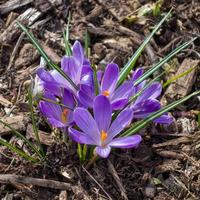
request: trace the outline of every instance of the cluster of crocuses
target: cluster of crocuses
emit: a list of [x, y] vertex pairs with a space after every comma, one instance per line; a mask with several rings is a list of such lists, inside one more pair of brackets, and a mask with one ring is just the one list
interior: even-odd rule
[[[119, 76], [119, 68], [117, 64], [111, 63], [106, 66], [104, 72], [98, 71], [94, 74], [93, 69], [85, 56], [80, 42], [76, 41], [72, 48], [72, 55], [63, 57], [61, 61], [61, 68], [64, 72], [74, 83], [77, 86], [75, 87], [56, 70], [47, 70], [41, 66], [37, 71], [35, 82], [34, 94], [43, 91], [39, 104], [39, 108], [41, 112], [46, 118], [49, 124], [53, 127], [61, 128], [67, 134], [75, 141], [82, 144], [95, 145], [95, 153], [104, 158], [108, 157], [112, 147], [117, 148], [130, 148], [137, 147], [142, 140], [140, 135], [134, 135], [126, 137], [120, 137], [120, 133], [129, 126], [132, 121], [138, 119], [142, 119], [154, 112], [160, 109], [161, 105], [157, 99], [161, 93], [162, 86], [157, 82], [154, 83], [145, 88], [139, 97], [133, 103], [128, 104], [130, 98], [145, 87], [146, 82], [144, 81], [136, 86], [134, 86], [134, 82], [144, 73], [142, 68], [137, 69], [133, 74], [131, 79], [126, 81], [118, 87], [117, 83]], [[172, 122], [172, 118], [165, 114], [155, 120], [154, 122], [168, 124]], [[119, 113], [114, 119], [112, 118], [116, 111]]]

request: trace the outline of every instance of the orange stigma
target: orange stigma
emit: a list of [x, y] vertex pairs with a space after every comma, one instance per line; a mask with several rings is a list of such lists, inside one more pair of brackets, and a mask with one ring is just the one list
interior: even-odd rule
[[101, 132], [101, 142], [103, 142], [107, 139], [108, 135], [103, 129]]
[[61, 120], [63, 123], [67, 123], [67, 119], [69, 111], [69, 110], [65, 108], [62, 112], [61, 115]]
[[103, 95], [107, 97], [111, 94], [110, 93], [108, 90], [104, 90], [106, 91], [103, 91]]

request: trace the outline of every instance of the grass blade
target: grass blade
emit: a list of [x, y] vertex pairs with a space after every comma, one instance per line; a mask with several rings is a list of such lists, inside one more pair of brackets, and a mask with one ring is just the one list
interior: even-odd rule
[[164, 22], [169, 16], [171, 12], [172, 8], [165, 16], [156, 26], [154, 29], [146, 38], [137, 50], [133, 55], [126, 65], [125, 66], [121, 71], [119, 76], [118, 85], [120, 85], [126, 78], [134, 66], [137, 60], [143, 51], [145, 47], [150, 41], [153, 36], [158, 30]]
[[29, 87], [28, 92], [28, 97], [30, 110], [31, 114], [32, 124], [33, 129], [36, 139], [38, 145], [40, 149], [41, 154], [43, 157], [43, 158], [45, 157], [45, 153], [44, 152], [41, 144], [39, 135], [38, 130], [36, 123], [35, 117], [34, 116], [33, 105], [32, 92], [31, 87]]
[[134, 86], [138, 85], [140, 83], [150, 76], [152, 74], [157, 70], [164, 64], [168, 61], [175, 55], [185, 48], [189, 46], [196, 38], [193, 38], [193, 39], [189, 41], [184, 43], [175, 49], [171, 52], [165, 57], [160, 61], [153, 67], [151, 68], [142, 75], [139, 79], [135, 81]]
[[142, 120], [136, 124], [137, 125], [131, 127], [123, 133], [122, 134], [121, 136], [129, 136], [136, 133], [137, 132], [141, 129], [148, 125], [151, 121], [159, 117], [163, 114], [169, 111], [179, 105], [183, 103], [192, 97], [196, 95], [200, 94], [200, 91], [195, 91], [197, 92], [192, 93], [189, 95], [168, 105], [162, 108], [156, 112], [155, 112], [148, 117], [146, 119]]
[[170, 79], [166, 81], [163, 85], [163, 89], [164, 88], [173, 82], [187, 75], [195, 69], [197, 67], [192, 67], [194, 68], [191, 68], [177, 75], [176, 75]]
[[89, 49], [90, 39], [87, 29], [85, 32], [84, 43], [85, 53], [87, 58], [89, 58]]
[[12, 145], [8, 142], [3, 140], [0, 138], [0, 144], [5, 146], [11, 150], [12, 151], [16, 153], [20, 156], [28, 160], [33, 162], [37, 162], [38, 160], [35, 158], [31, 156], [30, 156], [23, 151]]
[[71, 17], [70, 13], [69, 13], [67, 25], [66, 29], [63, 33], [64, 42], [66, 54], [67, 56], [71, 56], [72, 54], [71, 46], [69, 40], [69, 28]]
[[42, 160], [43, 158], [43, 156], [41, 154], [33, 144], [31, 144], [31, 142], [24, 136], [19, 132], [13, 128], [8, 124], [0, 119], [0, 123], [1, 123], [10, 129], [13, 133], [24, 141], [26, 145], [30, 147]]
[[45, 52], [40, 45], [36, 40], [32, 34], [28, 31], [26, 27], [21, 24], [22, 23], [17, 22], [17, 23], [21, 30], [25, 33], [36, 48], [40, 54], [44, 59], [49, 66], [53, 69], [57, 70], [71, 85], [74, 89], [78, 90], [78, 88], [74, 82], [70, 79], [70, 77], [65, 74], [61, 68], [51, 61], [51, 60]]

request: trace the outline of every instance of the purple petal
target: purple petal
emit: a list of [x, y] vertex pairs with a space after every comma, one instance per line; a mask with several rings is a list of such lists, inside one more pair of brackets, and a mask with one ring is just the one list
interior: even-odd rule
[[70, 137], [75, 141], [78, 143], [91, 145], [95, 145], [96, 143], [92, 140], [93, 139], [88, 136], [90, 135], [87, 135], [84, 133], [76, 130], [72, 128], [70, 128], [68, 129]]
[[105, 91], [109, 91], [111, 93], [114, 91], [117, 83], [119, 73], [119, 69], [117, 64], [111, 63], [112, 64], [108, 64], [105, 71], [102, 82], [101, 86], [102, 86], [101, 88], [102, 92]]
[[93, 94], [84, 92], [83, 90], [80, 90], [77, 95], [78, 99], [83, 107], [87, 108], [89, 107], [90, 109], [93, 105]]
[[109, 156], [111, 149], [111, 147], [110, 146], [102, 147], [99, 146], [95, 148], [95, 152], [101, 157], [106, 158]]
[[141, 101], [143, 101], [149, 99], [155, 99], [159, 96], [160, 96], [162, 89], [162, 87], [160, 83], [156, 82], [154, 83], [144, 90], [142, 94], [138, 97], [135, 103], [136, 104]]
[[79, 65], [77, 61], [74, 57], [70, 56], [71, 57], [65, 56], [61, 59], [61, 65], [62, 69], [72, 80], [75, 84], [79, 84], [81, 76], [82, 66], [83, 65]]
[[141, 68], [136, 69], [133, 73], [131, 81], [132, 80], [134, 82], [140, 77], [143, 75], [143, 69]]
[[75, 41], [75, 42], [72, 49], [73, 53], [73, 55], [80, 66], [81, 64], [82, 66], [84, 59], [84, 54], [83, 49], [80, 42], [79, 41]]
[[135, 135], [127, 137], [122, 137], [116, 138], [109, 143], [109, 144], [111, 147], [122, 148], [130, 148], [137, 147], [140, 143], [142, 140], [142, 139], [140, 135]]
[[94, 103], [93, 110], [94, 108], [94, 117], [97, 124], [99, 128], [100, 133], [102, 130], [107, 131], [110, 125], [111, 121], [111, 117], [112, 111], [110, 103], [107, 97], [103, 96], [104, 95], [100, 95], [95, 98]]
[[163, 115], [158, 118], [154, 120], [154, 122], [162, 124], [171, 124], [173, 121], [173, 117], [172, 117], [168, 115], [165, 114]]
[[112, 102], [111, 103], [112, 108], [113, 110], [117, 110], [121, 109], [128, 103], [128, 99], [126, 98], [121, 98], [123, 99], [118, 99]]
[[96, 144], [97, 146], [100, 142], [100, 133], [97, 125], [95, 121], [91, 115], [86, 109], [82, 108], [76, 108], [74, 112], [74, 120], [78, 127], [93, 140]]
[[50, 123], [52, 127], [58, 128], [65, 127], [68, 125], [61, 122], [62, 121], [57, 120], [54, 118], [47, 118], [48, 122]]
[[75, 100], [73, 95], [69, 90], [65, 89], [64, 88], [62, 103], [68, 107], [72, 109], [75, 107]]
[[41, 68], [38, 68], [36, 74], [37, 72], [38, 77], [43, 81], [48, 82], [54, 82], [54, 79], [48, 71], [46, 71], [43, 67], [39, 67]]
[[134, 84], [130, 81], [128, 81], [126, 82], [120, 86], [114, 91], [112, 96], [111, 97], [111, 101], [114, 100], [120, 99], [123, 98], [128, 98], [130, 96], [133, 85]]
[[110, 141], [118, 134], [130, 123], [132, 119], [133, 113], [131, 109], [127, 109], [123, 111], [122, 111], [114, 121], [111, 126], [109, 130], [108, 131], [108, 139], [106, 140]]
[[143, 118], [147, 116], [153, 112], [154, 112], [160, 109], [161, 107], [160, 102], [158, 100], [154, 99], [148, 99], [144, 101], [143, 101], [133, 105], [134, 106], [131, 106], [132, 110], [133, 108], [134, 118]]

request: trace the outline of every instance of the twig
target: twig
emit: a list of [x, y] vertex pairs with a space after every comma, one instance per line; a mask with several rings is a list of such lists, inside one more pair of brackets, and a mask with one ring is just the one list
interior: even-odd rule
[[13, 63], [15, 56], [22, 41], [24, 37], [25, 33], [21, 33], [20, 37], [19, 37], [17, 42], [15, 46], [11, 55], [9, 63], [7, 69], [7, 71], [10, 70], [11, 67]]
[[128, 199], [125, 188], [124, 187], [115, 169], [113, 165], [109, 159], [108, 162], [108, 169], [111, 174], [116, 182], [117, 186], [118, 186], [121, 193], [121, 196], [124, 198], [122, 199], [128, 200]]
[[28, 184], [37, 186], [42, 187], [50, 188], [55, 189], [66, 190], [70, 190], [70, 192], [73, 188], [73, 186], [71, 186], [71, 184], [63, 182], [56, 181], [52, 180], [44, 179], [34, 178], [22, 176], [10, 174], [0, 174], [0, 183], [9, 184], [14, 184], [12, 185], [19, 184]]
[[113, 200], [112, 199], [110, 196], [98, 182], [87, 170], [84, 166], [82, 166], [83, 170], [88, 174], [86, 175], [89, 175], [92, 180], [99, 186], [106, 195], [107, 196], [109, 200]]

